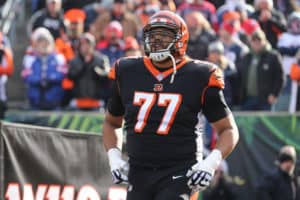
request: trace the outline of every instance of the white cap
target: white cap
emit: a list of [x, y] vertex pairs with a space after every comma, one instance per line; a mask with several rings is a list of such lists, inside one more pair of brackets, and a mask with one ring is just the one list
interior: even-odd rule
[[50, 43], [54, 43], [54, 39], [49, 30], [43, 27], [39, 27], [37, 28], [36, 28], [32, 34], [31, 39], [33, 40], [31, 41], [36, 41], [40, 39], [44, 39], [48, 41]]

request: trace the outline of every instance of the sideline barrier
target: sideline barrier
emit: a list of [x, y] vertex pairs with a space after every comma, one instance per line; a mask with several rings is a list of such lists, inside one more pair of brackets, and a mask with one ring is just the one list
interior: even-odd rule
[[82, 132], [72, 131], [19, 124], [5, 122], [1, 122], [0, 126], [0, 199], [11, 200], [42, 200], [47, 198], [49, 200], [57, 200], [61, 199], [68, 200], [105, 200], [111, 183], [111, 177], [106, 154], [102, 144], [102, 140], [101, 136], [93, 134], [82, 134]]
[[59, 112], [44, 111], [46, 112], [32, 111], [11, 111], [6, 113], [5, 121], [17, 123], [20, 123], [34, 125], [47, 127], [58, 128], [69, 130], [74, 130], [91, 133], [97, 134], [101, 134], [104, 117], [104, 113], [94, 112], [67, 112], [63, 111]]
[[[229, 173], [231, 176], [240, 200], [250, 200], [255, 199], [254, 192], [255, 183], [257, 184], [264, 172], [268, 171], [275, 167], [274, 162], [276, 160], [278, 151], [281, 146], [287, 144], [295, 146], [298, 156], [298, 162], [300, 157], [300, 114], [292, 115], [285, 113], [264, 113], [256, 112], [254, 113], [234, 113], [240, 132], [240, 140], [237, 147], [234, 151], [228, 158]], [[92, 133], [101, 134], [103, 118], [103, 114], [95, 113], [86, 113], [82, 112], [68, 113], [38, 113], [34, 112], [30, 113], [26, 112], [16, 112], [14, 113], [8, 113], [7, 120], [25, 123], [42, 125], [52, 127], [56, 127], [79, 130], [97, 130], [95, 131], [88, 131]], [[297, 169], [299, 169], [299, 163], [297, 163]], [[108, 178], [108, 183], [110, 183], [110, 178]]]

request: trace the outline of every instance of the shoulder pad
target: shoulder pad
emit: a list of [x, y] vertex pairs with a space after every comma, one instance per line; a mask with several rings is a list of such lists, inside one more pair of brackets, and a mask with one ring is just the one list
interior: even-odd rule
[[208, 87], [217, 87], [221, 89], [224, 89], [225, 85], [224, 80], [223, 72], [220, 68], [215, 65], [212, 65], [212, 68], [210, 68], [210, 75], [208, 85]]
[[115, 80], [117, 76], [117, 74], [119, 74], [121, 70], [126, 70], [126, 68], [131, 68], [137, 66], [136, 62], [139, 61], [139, 62], [143, 62], [143, 57], [125, 57], [117, 60], [113, 65], [108, 75], [109, 78], [113, 80]]
[[216, 65], [210, 62], [199, 60], [193, 60], [193, 64], [194, 64], [201, 69], [201, 73], [204, 73], [205, 79], [208, 81], [207, 86], [208, 87], [217, 87], [221, 89], [224, 89], [224, 82], [223, 71]]

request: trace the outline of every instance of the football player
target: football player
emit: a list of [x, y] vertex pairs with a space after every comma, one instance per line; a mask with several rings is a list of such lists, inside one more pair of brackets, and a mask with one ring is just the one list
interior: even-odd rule
[[[193, 191], [203, 191], [209, 184], [221, 161], [229, 155], [237, 144], [239, 136], [237, 127], [234, 118], [223, 97], [224, 80], [218, 67], [210, 63], [188, 58], [185, 54], [189, 36], [186, 24], [181, 17], [170, 11], [159, 11], [151, 17], [143, 30], [145, 57], [128, 57], [117, 60], [109, 76], [114, 80], [113, 93], [108, 105], [103, 128], [103, 140], [108, 156], [114, 183], [129, 183], [127, 200], [145, 200], [188, 199]], [[201, 118], [202, 114], [206, 117], [219, 134], [218, 142], [215, 149], [203, 160], [203, 150]], [[127, 134], [126, 147], [129, 158], [128, 162], [122, 159], [121, 151], [117, 147], [117, 138], [115, 130], [123, 125], [124, 118], [124, 128]]]

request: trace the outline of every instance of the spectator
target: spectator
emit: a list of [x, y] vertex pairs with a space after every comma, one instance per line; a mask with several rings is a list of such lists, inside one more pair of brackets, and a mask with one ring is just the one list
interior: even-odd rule
[[90, 31], [90, 27], [92, 23], [93, 24], [99, 15], [104, 12], [105, 12], [106, 8], [107, 9], [104, 4], [105, 3], [95, 2], [87, 5], [82, 8], [84, 11], [86, 15], [85, 24], [85, 29], [84, 27], [85, 32], [88, 31]]
[[170, 10], [174, 12], [176, 11], [176, 6], [173, 0], [141, 0], [136, 6], [135, 13], [141, 20], [141, 26], [145, 26], [151, 16], [160, 10]]
[[103, 40], [98, 43], [96, 48], [103, 54], [107, 56], [108, 56], [109, 60], [110, 66], [119, 58], [121, 58], [124, 54], [124, 49], [123, 30], [122, 25], [117, 21], [112, 21], [112, 22], [108, 24], [104, 31], [104, 40]]
[[207, 48], [210, 42], [211, 42], [216, 39], [216, 35], [214, 31], [211, 27], [209, 23], [204, 17], [201, 13], [194, 11], [189, 13], [185, 15], [185, 20], [187, 24], [190, 35], [189, 41], [188, 42], [189, 48], [187, 49], [187, 53], [191, 58], [203, 60], [207, 58], [208, 53]]
[[45, 8], [45, 1], [43, 0], [31, 0], [31, 4], [32, 10], [33, 13], [38, 11], [39, 10], [43, 8]]
[[129, 36], [125, 38], [125, 41], [124, 56], [128, 57], [129, 56], [142, 56], [142, 51], [137, 41], [134, 37]]
[[143, 0], [138, 6], [135, 11], [135, 13], [141, 20], [141, 25], [144, 26], [145, 26], [151, 16], [160, 10], [160, 8], [161, 4], [159, 0]]
[[32, 15], [30, 19], [29, 24], [27, 27], [27, 30], [29, 37], [35, 29], [39, 27], [44, 27], [48, 29], [54, 38], [55, 39], [59, 37], [61, 33], [65, 30], [63, 18], [62, 4], [61, 0], [46, 0], [46, 8], [42, 10], [38, 11]]
[[249, 50], [248, 46], [241, 41], [239, 37], [240, 25], [238, 21], [233, 22], [229, 21], [224, 21], [221, 25], [218, 33], [220, 41], [223, 43], [225, 50], [225, 56], [232, 62], [236, 64], [238, 63], [245, 54], [249, 52]]
[[94, 35], [96, 37], [96, 41], [102, 40], [104, 37], [104, 31], [106, 26], [112, 21], [117, 21], [121, 23], [123, 30], [123, 36], [124, 38], [128, 36], [138, 37], [137, 36], [140, 28], [140, 24], [139, 20], [136, 15], [132, 14], [126, 10], [126, 5], [124, 1], [125, 0], [114, 0], [111, 10], [107, 10], [106, 12], [101, 13], [95, 21], [91, 26], [91, 31]]
[[281, 13], [273, 7], [273, 0], [255, 0], [255, 12], [250, 17], [255, 19], [259, 22], [260, 26], [265, 33], [268, 40], [272, 46], [272, 48], [278, 49], [277, 48], [277, 44], [279, 35], [286, 31], [286, 20], [283, 14]]
[[252, 5], [248, 4], [247, 4], [245, 0], [226, 0], [225, 4], [218, 8], [216, 14], [218, 19], [218, 23], [221, 24], [223, 21], [224, 14], [228, 12], [228, 11], [245, 12], [245, 13], [247, 16], [252, 14], [254, 12], [254, 8]]
[[265, 173], [262, 179], [258, 184], [256, 190], [257, 200], [296, 200], [300, 199], [299, 187], [296, 175], [295, 176], [296, 158], [296, 152], [295, 147], [288, 145], [281, 147], [278, 157], [276, 161], [277, 167], [270, 172]]
[[184, 4], [185, 4], [186, 0], [174, 0], [174, 1], [176, 8], [178, 8]]
[[224, 0], [209, 0], [210, 3], [211, 1], [212, 5], [213, 3], [216, 8], [217, 9], [223, 5], [224, 5], [226, 1]]
[[203, 15], [209, 22], [215, 31], [217, 29], [217, 25], [216, 10], [215, 6], [213, 4], [206, 0], [192, 0], [190, 1], [185, 1], [182, 5], [178, 7], [177, 12], [183, 17], [185, 17], [186, 14], [192, 12], [192, 11], [196, 11], [202, 13]]
[[299, 1], [297, 0], [273, 0], [274, 2], [274, 7], [279, 11], [284, 14], [284, 15], [286, 18], [293, 12], [298, 10], [299, 12], [299, 4], [298, 6]]
[[32, 39], [32, 47], [29, 47], [28, 51], [24, 57], [23, 64], [22, 77], [27, 87], [27, 95], [31, 108], [36, 109], [51, 110], [60, 108], [64, 96], [64, 92], [61, 86], [61, 83], [65, 76], [66, 70], [66, 64], [63, 55], [56, 53], [55, 49], [54, 40], [50, 32], [46, 28], [40, 27], [33, 32]]
[[80, 35], [84, 32], [84, 21], [86, 16], [84, 11], [80, 9], [69, 9], [64, 15], [66, 28], [66, 32], [62, 33], [61, 37], [57, 38], [55, 42], [56, 44], [56, 48], [58, 52], [64, 55], [66, 60], [69, 61], [74, 58], [75, 55], [78, 49], [79, 43], [79, 39]]
[[160, 10], [169, 10], [175, 12], [176, 12], [176, 5], [174, 1], [175, 0], [160, 0], [161, 5], [160, 6]]
[[233, 188], [233, 184], [228, 174], [228, 167], [227, 162], [223, 160], [217, 170], [214, 176], [210, 186], [203, 193], [203, 200], [233, 200], [237, 199], [237, 195]]
[[100, 0], [63, 0], [63, 8], [65, 11], [69, 11], [68, 10], [76, 8], [76, 9], [80, 9], [89, 4]]
[[300, 48], [300, 13], [298, 12], [294, 12], [289, 15], [288, 22], [288, 27], [287, 32], [285, 32], [281, 35], [280, 36], [278, 40], [278, 49], [280, 53], [282, 56], [282, 62], [284, 70], [284, 74], [286, 78], [286, 81], [283, 89], [279, 97], [277, 102], [273, 108], [277, 111], [292, 111], [291, 105], [292, 80], [291, 82], [290, 73], [291, 65], [296, 62], [296, 55]]
[[250, 39], [251, 51], [243, 57], [241, 62], [239, 62], [237, 68], [239, 73], [239, 77], [240, 83], [238, 84], [240, 89], [239, 96], [240, 94], [241, 106], [242, 110], [271, 110], [271, 106], [275, 103], [277, 98], [280, 93], [284, 80], [284, 76], [281, 58], [280, 54], [270, 46], [263, 31], [261, 30], [257, 30], [251, 35]]
[[[233, 11], [229, 10], [225, 12], [224, 13], [222, 16], [222, 21], [221, 25], [228, 24], [235, 27], [236, 32], [235, 34], [246, 46], [250, 46], [250, 44], [248, 42], [247, 34], [248, 36], [250, 33], [245, 32], [245, 25], [247, 26], [247, 24], [251, 28], [247, 27], [252, 32], [256, 28], [255, 25], [258, 25], [259, 27], [258, 21], [257, 23], [255, 19], [252, 19], [248, 18], [248, 14], [247, 14], [245, 9], [242, 9], [238, 10], [237, 8], [237, 11]], [[249, 24], [249, 20], [251, 20], [254, 22], [256, 22], [256, 24]]]
[[293, 113], [300, 110], [300, 89], [299, 91], [300, 83], [300, 51], [298, 51], [296, 55], [296, 61], [293, 63], [292, 63], [290, 71], [290, 78], [292, 82], [292, 87], [290, 101], [289, 112], [292, 113]]
[[261, 29], [259, 23], [258, 24], [257, 20], [250, 18], [246, 18], [248, 19], [243, 20], [241, 26], [241, 33], [240, 38], [244, 44], [245, 43], [248, 46], [250, 46], [250, 39], [249, 39], [252, 34], [253, 33], [258, 30]]
[[228, 106], [232, 108], [234, 101], [235, 96], [234, 95], [237, 90], [236, 86], [237, 87], [238, 87], [236, 82], [237, 76], [237, 71], [234, 63], [229, 60], [229, 59], [225, 57], [224, 52], [224, 48], [223, 44], [219, 41], [216, 41], [209, 44], [208, 49], [208, 56], [207, 60], [215, 64], [221, 68], [223, 72], [224, 75], [225, 87], [223, 91], [224, 95], [226, 101]]
[[4, 39], [5, 38], [3, 34], [1, 32], [0, 34], [0, 119], [4, 119], [5, 114], [7, 107], [6, 102], [7, 104], [7, 99], [6, 92], [5, 87], [6, 89], [6, 84], [8, 77], [8, 76], [12, 75], [14, 67], [13, 57], [13, 53], [12, 50], [9, 45], [5, 45], [3, 38]]
[[106, 56], [101, 55], [97, 52], [95, 52], [95, 40], [94, 36], [89, 33], [84, 33], [80, 38], [80, 45], [79, 52], [75, 58], [70, 62], [70, 67], [67, 76], [68, 79], [65, 79], [63, 84], [64, 88], [68, 90], [72, 89], [72, 99], [70, 105], [70, 107], [74, 109], [87, 110], [93, 110], [98, 109], [105, 106], [106, 101], [110, 94], [110, 84], [109, 80], [107, 76], [109, 70], [108, 59]]
[[225, 46], [225, 53], [231, 60], [233, 62], [236, 64], [238, 63], [242, 56], [246, 54], [249, 50], [249, 49], [246, 42], [243, 42], [246, 40], [247, 42], [247, 40], [242, 28], [242, 21], [241, 17], [242, 17], [241, 13], [240, 13], [236, 11], [228, 11], [224, 13], [223, 17], [222, 22], [219, 28], [219, 35], [221, 40]]

